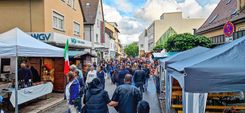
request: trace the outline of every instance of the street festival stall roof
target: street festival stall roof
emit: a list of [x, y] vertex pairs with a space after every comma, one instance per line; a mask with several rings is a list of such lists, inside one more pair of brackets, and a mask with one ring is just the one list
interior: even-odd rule
[[199, 55], [197, 55], [179, 62], [174, 63], [169, 65], [168, 75], [175, 76], [181, 85], [183, 92], [183, 108], [185, 113], [203, 113], [205, 110], [206, 102], [208, 93], [213, 92], [236, 92], [245, 90], [245, 65], [244, 67], [245, 61], [245, 37], [243, 37], [225, 45], [212, 49]]
[[[12, 57], [17, 58], [18, 56], [33, 57], [63, 57], [63, 49], [58, 48], [42, 42], [33, 38], [19, 29], [20, 28], [15, 28], [2, 34], [0, 34], [0, 41], [0, 45], [4, 46], [6, 47], [1, 47], [0, 52], [0, 57]], [[49, 82], [48, 83], [39, 85], [18, 90], [17, 97], [18, 98], [15, 98], [16, 91], [13, 89], [9, 90], [12, 92], [10, 99], [11, 103], [15, 107], [16, 103], [15, 105], [16, 100], [15, 99], [18, 99], [16, 104], [21, 104], [44, 95], [51, 93], [53, 88], [53, 84]], [[15, 69], [17, 73], [17, 65]], [[15, 83], [18, 84], [16, 79]], [[3, 44], [1, 44], [1, 43], [5, 43]]]
[[152, 53], [152, 59], [157, 60], [169, 57], [174, 55], [178, 53], [176, 52], [162, 52], [158, 53]]
[[[172, 56], [160, 60], [161, 65], [165, 70], [165, 72], [168, 70], [166, 70], [168, 65], [172, 63], [178, 62], [191, 57], [202, 53], [207, 51], [211, 49], [207, 48], [204, 47], [199, 46], [182, 52], [180, 52]], [[166, 94], [166, 112], [169, 113], [171, 108], [171, 102], [172, 86], [172, 77], [167, 74], [168, 73], [165, 73], [165, 77], [166, 91], [167, 89]], [[176, 77], [177, 79], [179, 78], [177, 77]], [[181, 82], [180, 85], [182, 85]], [[179, 75], [174, 75], [177, 76]]]
[[81, 58], [81, 56], [83, 56], [87, 55], [92, 57], [96, 57], [96, 55], [89, 53], [91, 52], [83, 51], [68, 51], [69, 57], [77, 59]]
[[0, 42], [6, 44], [7, 46], [3, 48], [1, 48], [0, 53], [0, 57], [16, 57], [16, 55], [20, 56], [37, 57], [63, 57], [64, 53], [64, 50], [60, 48], [52, 46], [48, 44], [42, 42], [33, 38], [29, 35], [22, 31], [18, 28], [15, 28], [11, 30], [4, 33], [0, 34]]

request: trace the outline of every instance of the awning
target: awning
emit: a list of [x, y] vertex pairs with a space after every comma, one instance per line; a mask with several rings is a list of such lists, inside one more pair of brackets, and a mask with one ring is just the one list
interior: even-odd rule
[[156, 60], [166, 58], [170, 56], [172, 56], [178, 53], [176, 52], [162, 52], [160, 53], [154, 53], [152, 54], [152, 58]]
[[80, 58], [82, 56], [86, 56], [87, 55], [93, 57], [98, 57], [96, 55], [89, 53], [91, 52], [83, 51], [70, 51], [68, 52], [69, 56], [69, 57], [76, 58]]

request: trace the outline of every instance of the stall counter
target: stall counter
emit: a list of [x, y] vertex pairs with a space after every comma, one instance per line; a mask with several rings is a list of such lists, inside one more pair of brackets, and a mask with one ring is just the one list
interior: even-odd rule
[[[48, 94], [52, 92], [53, 88], [53, 84], [50, 82], [46, 82], [48, 83], [41, 84], [34, 86], [25, 88], [18, 90], [18, 105], [29, 101], [40, 97]], [[11, 91], [12, 93], [10, 99], [11, 104], [12, 102], [13, 107], [15, 107], [15, 92], [13, 88]]]

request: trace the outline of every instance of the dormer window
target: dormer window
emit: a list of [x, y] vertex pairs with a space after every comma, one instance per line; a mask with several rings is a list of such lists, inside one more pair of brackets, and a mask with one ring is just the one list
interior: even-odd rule
[[210, 25], [218, 16], [218, 14], [216, 14], [209, 22]]
[[88, 7], [91, 5], [88, 1], [86, 4], [87, 8]]
[[236, 9], [232, 10], [231, 16], [232, 15], [236, 15], [237, 13], [237, 9]]
[[230, 4], [232, 0], [226, 0], [226, 5]]

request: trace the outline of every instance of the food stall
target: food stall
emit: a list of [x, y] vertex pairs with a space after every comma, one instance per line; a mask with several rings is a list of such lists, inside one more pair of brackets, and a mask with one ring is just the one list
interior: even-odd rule
[[[18, 112], [18, 105], [45, 95], [50, 93], [53, 91], [53, 87], [55, 85], [55, 74], [53, 80], [54, 81], [54, 85], [53, 86], [52, 79], [50, 80], [52, 81], [45, 81], [37, 83], [33, 83], [33, 85], [29, 87], [22, 88], [18, 88], [19, 85], [17, 79], [18, 81], [18, 67], [19, 61], [23, 58], [29, 57], [32, 58], [44, 58], [41, 65], [42, 65], [49, 62], [49, 60], [45, 60], [45, 58], [52, 59], [56, 60], [56, 58], [58, 58], [55, 63], [60, 67], [64, 67], [60, 65], [59, 66], [58, 62], [61, 62], [60, 58], [63, 58], [63, 49], [58, 48], [42, 42], [35, 39], [30, 36], [19, 29], [15, 28], [11, 30], [4, 33], [0, 34], [0, 48], [1, 46], [0, 54], [0, 58], [3, 59], [10, 59], [10, 63], [4, 63], [4, 72], [10, 72], [11, 75], [13, 75], [12, 80], [12, 85], [10, 82], [7, 88], [1, 89], [1, 97], [2, 95], [7, 93], [7, 96], [10, 96], [10, 101], [12, 104], [16, 109]], [[42, 69], [37, 64], [36, 69], [37, 69], [37, 73], [41, 74]], [[54, 73], [58, 75], [63, 76], [64, 78], [63, 73]], [[35, 60], [38, 61], [34, 63], [40, 63], [39, 60]], [[55, 64], [54, 69], [56, 69], [56, 65]]]

